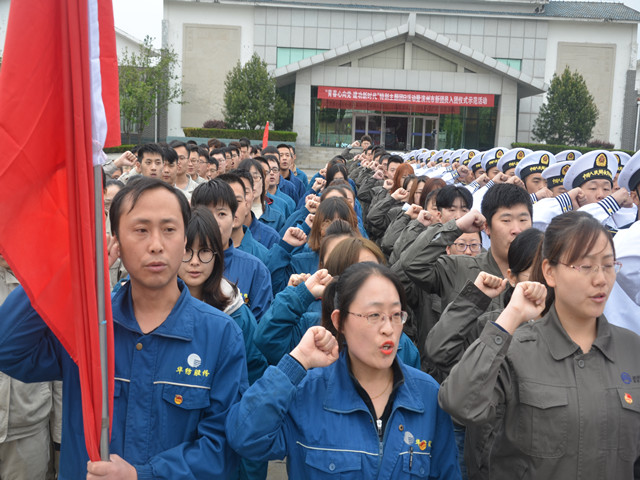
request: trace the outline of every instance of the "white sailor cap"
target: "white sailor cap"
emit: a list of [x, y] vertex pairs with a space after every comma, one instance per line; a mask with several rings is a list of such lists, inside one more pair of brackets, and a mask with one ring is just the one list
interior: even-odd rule
[[548, 189], [551, 189], [558, 186], [562, 186], [564, 182], [564, 178], [566, 173], [569, 169], [573, 163], [572, 161], [564, 161], [560, 162], [557, 162], [551, 165], [542, 172], [542, 177], [546, 180]]
[[587, 153], [575, 160], [565, 175], [564, 186], [568, 190], [578, 187], [588, 181], [598, 179], [606, 179], [613, 183], [613, 179], [617, 171], [618, 162], [616, 157], [610, 152], [603, 150], [596, 150]]
[[581, 152], [577, 150], [565, 150], [555, 154], [555, 155], [557, 162], [572, 161], [573, 161], [582, 156]]
[[523, 148], [516, 148], [508, 151], [502, 156], [498, 162], [497, 166], [500, 171], [504, 173], [508, 170], [516, 167], [519, 162], [527, 155], [533, 153], [533, 151], [529, 149]]
[[470, 158], [470, 159], [467, 166], [471, 169], [474, 174], [475, 174], [475, 172], [482, 168], [482, 162], [483, 152], [478, 152], [474, 157]]
[[630, 192], [634, 190], [640, 186], [640, 152], [637, 152], [627, 161], [618, 178], [618, 185], [623, 188], [624, 188]]
[[462, 155], [465, 151], [465, 149], [459, 149], [454, 151], [453, 151], [449, 158], [449, 162], [452, 163], [456, 162], [460, 162], [461, 157]]
[[468, 166], [470, 162], [470, 160], [482, 153], [477, 150], [473, 149], [470, 150], [465, 150], [461, 156], [460, 159], [460, 163], [463, 165]]
[[618, 175], [622, 170], [628, 161], [631, 157], [630, 155], [624, 152], [620, 151], [615, 151], [611, 152], [616, 158], [618, 162], [618, 166], [617, 171]]
[[509, 150], [503, 147], [496, 147], [492, 149], [485, 152], [482, 157], [482, 168], [486, 171], [493, 167], [497, 166], [499, 159]]
[[443, 150], [439, 150], [436, 154], [431, 157], [431, 161], [435, 162], [437, 164], [442, 163], [445, 155], [450, 152], [450, 150], [444, 149]]
[[551, 152], [540, 150], [531, 153], [527, 155], [520, 161], [516, 167], [515, 174], [517, 176], [523, 181], [528, 176], [534, 173], [542, 173], [548, 166], [556, 163], [556, 158]]

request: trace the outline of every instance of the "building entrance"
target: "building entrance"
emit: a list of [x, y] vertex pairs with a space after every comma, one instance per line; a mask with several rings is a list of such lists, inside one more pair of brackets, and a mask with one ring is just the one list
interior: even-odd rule
[[375, 145], [380, 144], [388, 150], [407, 151], [424, 148], [429, 149], [437, 149], [437, 138], [439, 118], [435, 116], [424, 116], [365, 114], [354, 114], [353, 129], [353, 138], [358, 139], [365, 134], [370, 135]]

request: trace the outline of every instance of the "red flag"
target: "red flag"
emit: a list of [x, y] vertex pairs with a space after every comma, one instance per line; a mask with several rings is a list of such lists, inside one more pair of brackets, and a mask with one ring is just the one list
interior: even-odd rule
[[269, 126], [269, 122], [267, 121], [264, 132], [263, 136], [262, 147], [263, 149], [267, 147], [268, 146]]
[[[0, 250], [25, 289], [33, 305], [78, 365], [82, 390], [83, 418], [88, 453], [92, 460], [98, 460], [101, 416], [101, 382], [96, 280], [95, 227], [92, 147], [92, 120], [98, 130], [107, 126], [109, 144], [120, 144], [117, 67], [112, 7], [110, 0], [58, 0], [54, 1], [22, 0], [11, 3], [0, 77], [0, 146], [3, 153], [0, 174]], [[109, 338], [110, 391], [113, 383], [113, 343]], [[110, 302], [107, 290], [106, 313], [109, 337], [112, 333]], [[93, 61], [94, 71], [91, 75], [90, 48], [100, 56]], [[100, 138], [94, 142], [96, 151], [101, 151]]]

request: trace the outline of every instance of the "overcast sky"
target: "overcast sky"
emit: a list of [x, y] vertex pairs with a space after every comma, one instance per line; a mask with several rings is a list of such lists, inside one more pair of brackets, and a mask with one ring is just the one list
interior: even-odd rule
[[[113, 0], [115, 23], [116, 27], [120, 28], [137, 39], [142, 40], [147, 34], [155, 38], [154, 46], [159, 48], [161, 45], [161, 23], [163, 15], [163, 0]], [[622, 3], [636, 10], [640, 11], [640, 0], [625, 0]], [[597, 0], [612, 3], [620, 3], [620, 0]]]

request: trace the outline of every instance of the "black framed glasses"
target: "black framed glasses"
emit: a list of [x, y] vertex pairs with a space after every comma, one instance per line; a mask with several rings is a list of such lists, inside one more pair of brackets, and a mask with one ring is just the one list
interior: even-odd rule
[[[206, 264], [212, 261], [215, 254], [214, 250], [207, 248], [197, 250], [197, 257], [199, 261]], [[186, 263], [191, 261], [194, 255], [194, 251], [190, 248], [187, 248], [183, 257], [182, 262]]]
[[366, 314], [362, 314], [353, 312], [348, 312], [349, 314], [363, 318], [365, 318], [370, 325], [376, 326], [380, 324], [388, 318], [392, 324], [401, 325], [406, 322], [408, 317], [408, 313], [404, 311], [399, 311], [393, 313], [389, 315], [385, 313], [381, 312], [374, 312]]

